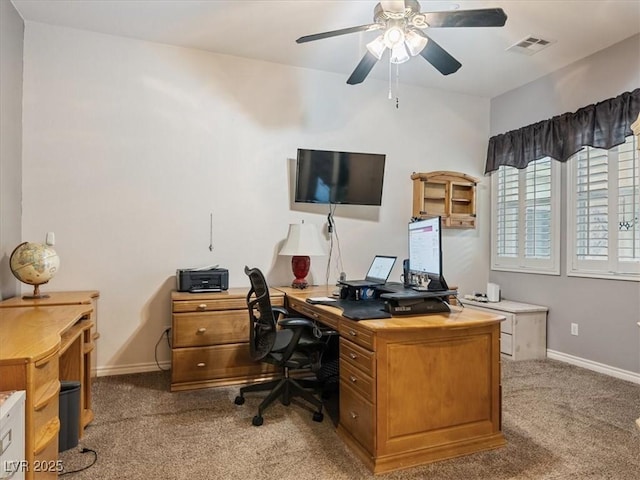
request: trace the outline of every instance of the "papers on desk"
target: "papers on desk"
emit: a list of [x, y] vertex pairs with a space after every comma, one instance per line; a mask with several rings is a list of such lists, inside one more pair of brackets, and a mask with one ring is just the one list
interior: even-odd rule
[[310, 297], [306, 299], [306, 302], [312, 304], [320, 304], [328, 302], [335, 302], [336, 300], [337, 299], [330, 297], [324, 296], [322, 297]]

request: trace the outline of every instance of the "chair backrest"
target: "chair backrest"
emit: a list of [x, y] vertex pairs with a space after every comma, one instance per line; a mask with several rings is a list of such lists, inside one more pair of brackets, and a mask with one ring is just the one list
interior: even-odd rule
[[249, 316], [250, 327], [249, 331], [250, 347], [250, 354], [253, 360], [261, 360], [265, 358], [272, 349], [275, 343], [277, 326], [277, 318], [273, 311], [270, 299], [268, 286], [262, 272], [257, 268], [249, 268], [245, 266], [244, 272], [249, 278], [251, 286], [246, 298]]

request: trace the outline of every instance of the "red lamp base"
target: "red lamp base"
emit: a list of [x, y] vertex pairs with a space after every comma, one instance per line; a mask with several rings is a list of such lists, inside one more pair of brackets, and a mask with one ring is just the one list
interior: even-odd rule
[[309, 272], [310, 266], [310, 256], [292, 256], [292, 270], [295, 278], [291, 286], [294, 288], [302, 289], [306, 288], [308, 284], [306, 280], [306, 277]]

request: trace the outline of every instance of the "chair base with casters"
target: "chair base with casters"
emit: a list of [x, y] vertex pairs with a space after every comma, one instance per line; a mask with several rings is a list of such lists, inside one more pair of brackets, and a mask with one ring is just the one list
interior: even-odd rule
[[244, 386], [234, 401], [237, 406], [245, 403], [244, 395], [249, 392], [270, 391], [259, 406], [258, 411], [252, 422], [255, 427], [263, 424], [263, 412], [278, 398], [284, 406], [289, 405], [293, 397], [301, 397], [316, 408], [313, 417], [314, 421], [321, 422], [324, 418], [322, 401], [314, 395], [314, 390], [318, 390], [322, 383], [306, 379], [291, 378], [290, 371], [304, 371], [316, 374], [320, 368], [322, 354], [327, 346], [327, 342], [322, 340], [324, 335], [315, 322], [306, 318], [290, 317], [284, 308], [271, 306], [268, 287], [263, 274], [259, 269], [245, 267], [245, 272], [249, 277], [251, 288], [247, 295], [247, 303], [249, 318], [249, 338], [250, 354], [252, 359], [276, 366], [282, 377], [268, 382]]
[[324, 414], [322, 412], [323, 404], [319, 399], [315, 397], [311, 390], [319, 387], [319, 383], [315, 380], [303, 379], [294, 379], [289, 376], [289, 370], [287, 367], [282, 378], [267, 382], [248, 385], [240, 389], [240, 393], [233, 402], [237, 405], [243, 405], [245, 402], [244, 394], [254, 392], [270, 391], [269, 395], [263, 399], [258, 408], [258, 414], [252, 418], [252, 423], [255, 427], [263, 425], [263, 413], [269, 405], [279, 398], [280, 398], [283, 405], [288, 406], [293, 397], [301, 397], [318, 409], [313, 414], [313, 421], [322, 422], [324, 418]]

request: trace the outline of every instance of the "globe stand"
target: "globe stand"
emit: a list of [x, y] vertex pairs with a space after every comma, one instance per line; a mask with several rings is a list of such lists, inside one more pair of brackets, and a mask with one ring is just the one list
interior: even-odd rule
[[39, 299], [47, 298], [51, 297], [47, 294], [41, 294], [39, 289], [40, 285], [34, 285], [34, 290], [33, 295], [23, 295], [22, 298], [25, 299]]

